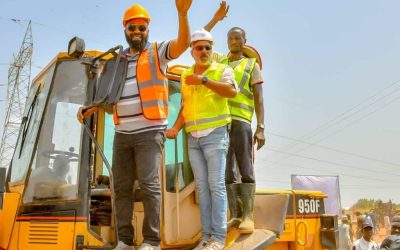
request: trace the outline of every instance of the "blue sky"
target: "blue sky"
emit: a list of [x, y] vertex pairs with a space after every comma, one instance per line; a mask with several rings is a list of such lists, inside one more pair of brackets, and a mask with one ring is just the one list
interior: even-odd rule
[[[221, 52], [227, 52], [226, 33], [230, 27], [239, 26], [246, 30], [248, 43], [257, 48], [263, 57], [264, 92], [266, 116], [267, 146], [256, 153], [256, 171], [259, 188], [289, 189], [291, 174], [309, 175], [339, 175], [342, 205], [348, 207], [359, 198], [392, 199], [400, 204], [399, 182], [400, 156], [400, 120], [398, 113], [400, 106], [400, 43], [399, 16], [400, 2], [396, 0], [347, 0], [325, 1], [310, 0], [298, 1], [281, 0], [277, 1], [255, 0], [250, 1], [228, 0], [230, 11], [227, 18], [216, 26], [213, 32], [216, 42], [215, 49]], [[87, 49], [105, 50], [118, 44], [125, 45], [121, 21], [124, 10], [136, 2], [126, 1], [87, 0], [83, 1], [15, 0], [1, 0], [0, 5], [0, 30], [1, 34], [0, 59], [0, 84], [7, 84], [7, 64], [11, 62], [13, 54], [17, 54], [25, 32], [28, 20], [32, 20], [34, 46], [32, 76], [36, 75], [59, 51], [65, 51], [70, 38], [77, 35], [85, 39]], [[177, 34], [177, 16], [174, 1], [160, 0], [156, 1], [136, 1], [147, 8], [152, 18], [150, 29], [150, 40], [160, 40], [175, 38]], [[204, 0], [194, 0], [188, 16], [192, 30], [202, 27], [211, 18], [220, 1]], [[188, 52], [172, 63], [189, 64], [193, 62]], [[2, 125], [4, 117], [4, 102], [0, 102], [0, 116]], [[5, 98], [6, 87], [0, 86], [0, 101]], [[16, 22], [10, 19], [22, 20]]]

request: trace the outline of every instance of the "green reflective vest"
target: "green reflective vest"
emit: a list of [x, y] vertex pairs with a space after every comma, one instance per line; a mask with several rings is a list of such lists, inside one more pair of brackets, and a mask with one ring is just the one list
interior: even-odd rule
[[[181, 88], [183, 104], [183, 109], [182, 113], [185, 121], [185, 130], [188, 132], [198, 131], [210, 128], [219, 127], [224, 125], [230, 123], [231, 119], [229, 110], [228, 99], [219, 95], [205, 86], [201, 85], [187, 85], [185, 82], [185, 77], [194, 73], [194, 65], [192, 67], [184, 71], [181, 76]], [[223, 71], [228, 65], [212, 62], [204, 75], [210, 79], [220, 81]]]
[[[230, 110], [232, 115], [240, 117], [245, 119], [251, 122], [254, 110], [254, 97], [253, 92], [250, 85], [251, 74], [255, 66], [256, 60], [255, 58], [245, 58], [234, 68], [235, 78], [239, 88], [239, 91], [235, 98], [229, 99]], [[220, 62], [227, 65], [229, 65], [229, 60], [227, 58]]]

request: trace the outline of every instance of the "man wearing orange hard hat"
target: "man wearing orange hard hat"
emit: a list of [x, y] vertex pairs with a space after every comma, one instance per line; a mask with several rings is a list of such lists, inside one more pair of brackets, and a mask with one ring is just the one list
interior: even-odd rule
[[[117, 103], [113, 108], [113, 113], [115, 128], [112, 169], [114, 177], [115, 189], [115, 197], [118, 237], [118, 246], [114, 249], [125, 250], [134, 249], [133, 242], [133, 229], [132, 225], [134, 188], [135, 176], [138, 181], [141, 190], [144, 209], [144, 218], [142, 231], [144, 240], [139, 250], [160, 250], [160, 193], [159, 168], [161, 164], [165, 138], [165, 130], [167, 126], [168, 106], [168, 82], [165, 76], [167, 64], [170, 60], [177, 58], [187, 49], [190, 43], [190, 34], [187, 14], [193, 0], [175, 0], [178, 14], [179, 24], [178, 38], [169, 41], [153, 42], [148, 42], [149, 32], [150, 16], [144, 7], [138, 4], [133, 5], [125, 11], [122, 22], [125, 38], [130, 47], [123, 51], [128, 59], [128, 67], [121, 96]], [[81, 109], [78, 113], [78, 118], [80, 122], [97, 111], [97, 107], [87, 110]]]

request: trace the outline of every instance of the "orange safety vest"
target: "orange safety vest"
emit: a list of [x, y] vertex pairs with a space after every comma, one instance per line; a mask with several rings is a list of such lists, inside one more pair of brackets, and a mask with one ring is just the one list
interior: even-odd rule
[[[145, 118], [152, 120], [167, 119], [168, 115], [168, 81], [164, 73], [161, 69], [159, 64], [158, 51], [156, 43], [153, 43], [144, 50], [139, 56], [136, 68], [136, 75], [143, 114]], [[119, 119], [117, 113], [117, 105], [114, 105], [113, 110], [113, 117], [115, 125], [119, 124]]]

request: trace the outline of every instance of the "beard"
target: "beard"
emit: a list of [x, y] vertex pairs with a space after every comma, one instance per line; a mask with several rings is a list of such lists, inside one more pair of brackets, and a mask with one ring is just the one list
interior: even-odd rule
[[148, 35], [144, 37], [143, 35], [141, 40], [134, 40], [134, 41], [130, 38], [126, 32], [124, 32], [126, 41], [131, 49], [137, 50], [138, 51], [142, 51], [145, 47], [146, 44], [148, 40]]
[[211, 61], [211, 57], [207, 56], [201, 56], [200, 59], [199, 57], [197, 61], [196, 59], [196, 64], [203, 66], [207, 66], [210, 65], [212, 60]]
[[234, 54], [240, 53], [242, 51], [242, 47], [240, 47], [236, 46], [238, 47], [229, 48], [230, 52]]

